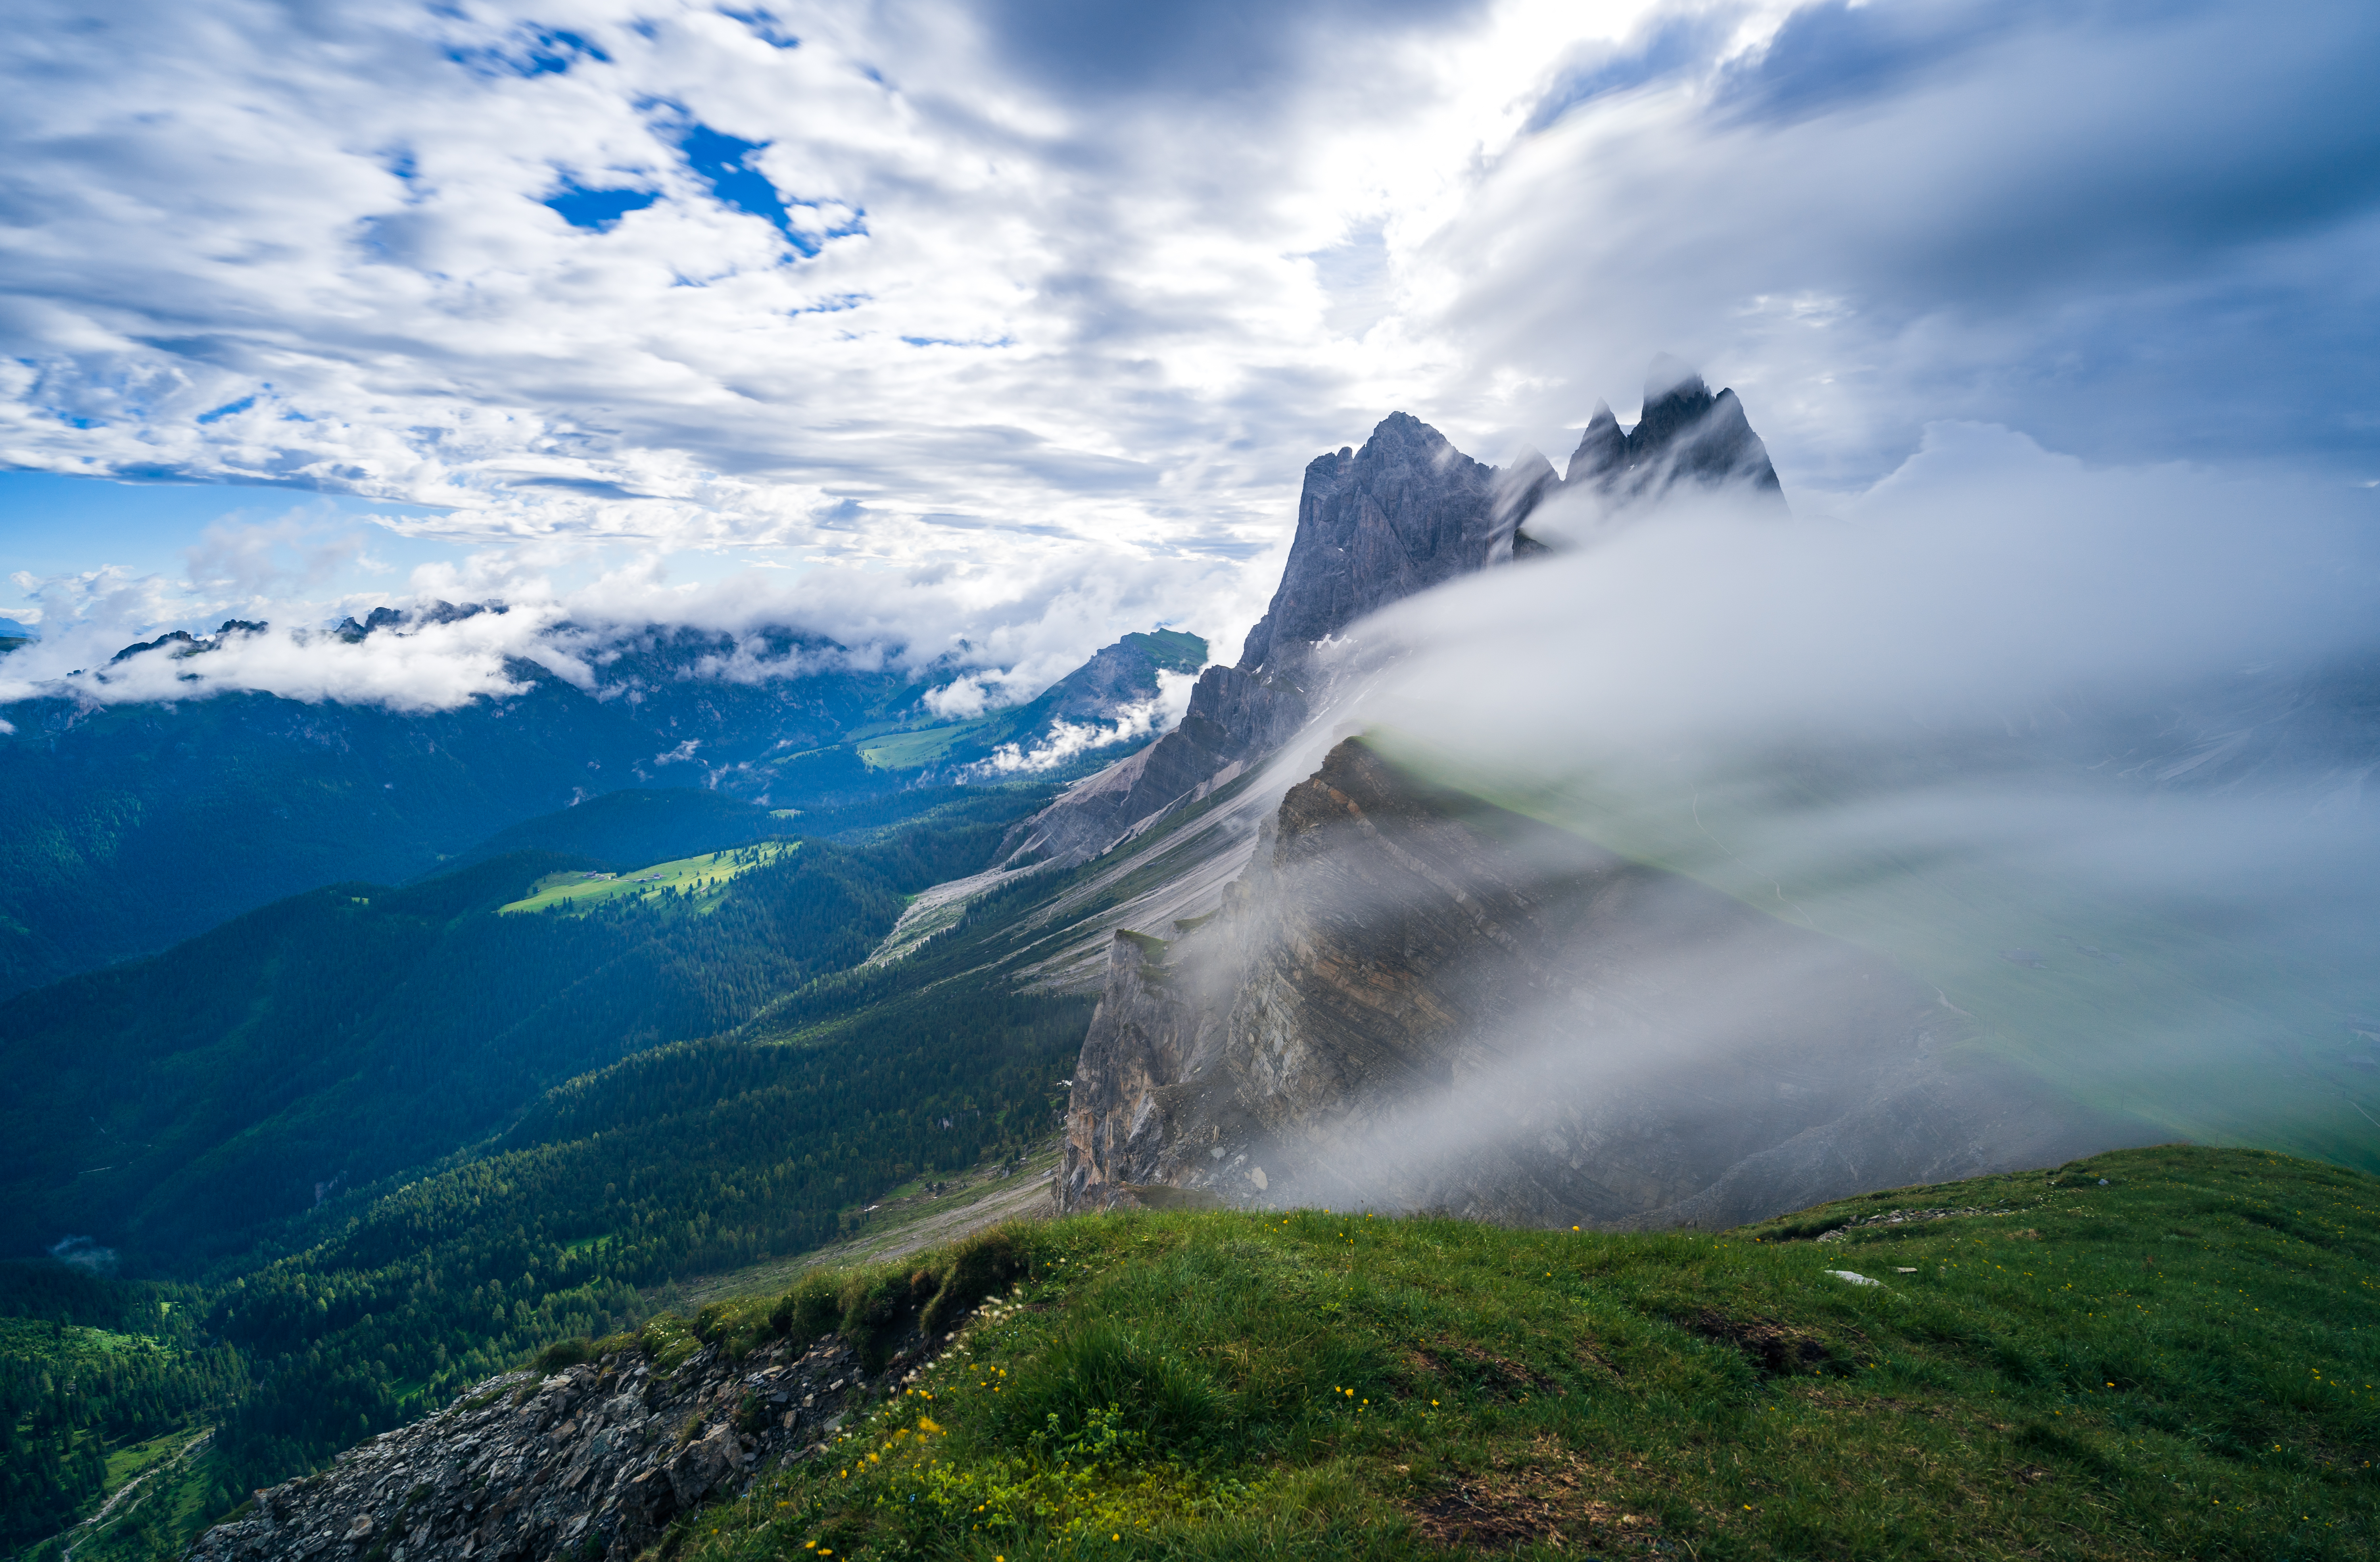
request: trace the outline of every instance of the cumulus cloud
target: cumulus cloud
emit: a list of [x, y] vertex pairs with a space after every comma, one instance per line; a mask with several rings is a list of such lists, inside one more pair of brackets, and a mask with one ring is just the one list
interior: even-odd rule
[[[1245, 612], [1238, 578], [1216, 560], [1195, 571], [1110, 549], [1087, 556], [1080, 548], [978, 565], [953, 563], [903, 569], [825, 561], [792, 572], [741, 570], [713, 580], [675, 583], [660, 555], [643, 555], [573, 587], [559, 587], [535, 558], [499, 549], [417, 570], [407, 592], [276, 604], [198, 655], [176, 641], [115, 661], [119, 652], [154, 639], [158, 623], [191, 623], [203, 632], [256, 608], [256, 598], [207, 593], [187, 581], [111, 568], [27, 584], [42, 615], [42, 638], [0, 660], [0, 703], [48, 695], [110, 703], [192, 699], [247, 690], [428, 712], [521, 691], [512, 662], [523, 659], [582, 688], [594, 688], [624, 647], [650, 631], [691, 628], [724, 637], [725, 649], [697, 659], [688, 676], [752, 684], [835, 667], [894, 667], [949, 677], [926, 696], [937, 714], [965, 714], [1028, 698], [1075, 667], [1123, 624], [1144, 624], [1191, 614], [1220, 618]], [[504, 608], [446, 623], [419, 621], [351, 643], [328, 631], [341, 616], [358, 617], [393, 602], [422, 607], [437, 601], [497, 604]], [[789, 649], [770, 633], [788, 629], [809, 641]]]
[[1152, 699], [1122, 707], [1106, 722], [1054, 721], [1045, 732], [1028, 740], [1001, 745], [987, 758], [970, 768], [977, 774], [996, 778], [1046, 773], [1095, 750], [1141, 739], [1171, 729], [1186, 710], [1196, 677], [1160, 668], [1156, 674], [1160, 692]]
[[1512, 407], [1515, 421], [1559, 422], [1663, 348], [1686, 350], [1739, 387], [1789, 482], [1864, 482], [1894, 465], [1929, 421], [1965, 418], [2018, 425], [2060, 449], [2112, 460], [2272, 458], [2372, 476], [2380, 432], [2361, 410], [2380, 269], [2380, 124], [2360, 105], [2380, 51], [2380, 26], [2367, 7], [2313, 5], [2287, 18], [2215, 4], [2035, 6], [1937, 0], [1852, 6], [1837, 0], [1755, 21], [1749, 12], [1666, 11], [1628, 41], [1558, 73], [1531, 122], [1480, 174], [1456, 214], [1415, 248], [1414, 267], [1432, 331], [1467, 343], [1462, 382]]

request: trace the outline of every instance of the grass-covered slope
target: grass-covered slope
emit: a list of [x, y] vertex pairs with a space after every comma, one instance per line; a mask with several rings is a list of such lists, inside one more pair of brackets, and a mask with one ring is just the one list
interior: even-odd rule
[[1491, 1550], [1559, 1556], [2363, 1558], [2380, 1543], [2380, 1183], [2364, 1175], [2252, 1152], [2167, 1148], [2113, 1153], [2058, 1169], [1867, 1196], [1736, 1232], [1623, 1236], [1504, 1230], [1450, 1220], [1217, 1213], [1135, 1214], [1012, 1229], [941, 1254], [705, 1313], [705, 1333], [735, 1340], [832, 1321], [880, 1348], [905, 1308], [952, 1303], [991, 1283], [1004, 1295], [829, 1452], [693, 1520], [674, 1550], [682, 1557], [1409, 1556]]

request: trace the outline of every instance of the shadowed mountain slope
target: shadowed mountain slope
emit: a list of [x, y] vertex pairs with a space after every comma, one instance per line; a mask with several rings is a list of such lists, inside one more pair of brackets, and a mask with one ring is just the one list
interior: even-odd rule
[[1100, 1208], [1151, 1184], [1207, 1190], [1233, 1202], [1450, 1212], [1524, 1225], [1729, 1225], [1872, 1186], [2006, 1168], [2122, 1141], [2126, 1128], [2067, 1108], [1961, 1054], [1961, 1016], [1874, 955], [1780, 922], [1705, 885], [1619, 858], [1572, 836], [1411, 781], [1352, 738], [1332, 749], [1315, 775], [1291, 788], [1220, 912], [1172, 943], [1118, 934], [1108, 983], [1075, 1076], [1062, 1200], [1068, 1208]]

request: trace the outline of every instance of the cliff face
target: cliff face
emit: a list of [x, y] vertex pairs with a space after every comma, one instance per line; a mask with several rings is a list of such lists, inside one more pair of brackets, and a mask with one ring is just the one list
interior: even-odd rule
[[1345, 449], [1316, 458], [1306, 469], [1290, 557], [1268, 612], [1247, 637], [1239, 669], [1251, 674], [1264, 672], [1276, 649], [1321, 641], [1373, 610], [1488, 563], [1497, 537], [1495, 470], [1466, 458], [1432, 427], [1404, 413], [1394, 413], [1378, 424], [1360, 452]]
[[1274, 751], [1304, 725], [1327, 691], [1333, 669], [1316, 648], [1369, 612], [1510, 555], [1512, 531], [1547, 488], [1550, 468], [1523, 487], [1499, 483], [1497, 471], [1464, 456], [1434, 429], [1405, 413], [1383, 419], [1360, 451], [1346, 448], [1317, 458], [1306, 468], [1289, 560], [1267, 614], [1250, 633], [1238, 665], [1205, 668], [1181, 723], [1157, 743], [1079, 785], [1041, 814], [1020, 824], [1004, 844], [1004, 860], [1080, 861], [1097, 855], [1174, 804], [1202, 795], [1223, 771]]
[[1178, 804], [1196, 799], [1281, 746], [1328, 701], [1340, 674], [1327, 643], [1367, 614], [1455, 578], [1540, 550], [1520, 529], [1542, 502], [1573, 492], [1606, 513], [1657, 500], [1682, 483], [1706, 489], [1741, 488], [1783, 510], [1780, 484], [1733, 391], [1712, 394], [1699, 374], [1666, 355], [1652, 366], [1641, 419], [1625, 432], [1600, 401], [1564, 477], [1534, 450], [1500, 470], [1468, 458], [1428, 424], [1402, 412], [1382, 420], [1362, 447], [1318, 456], [1306, 467], [1290, 556], [1266, 615], [1250, 632], [1238, 665], [1206, 668], [1174, 732], [1076, 787], [1038, 815], [1019, 824], [1003, 844], [1003, 862], [1080, 862], [1100, 854]]
[[1061, 1203], [1075, 1210], [1152, 1198], [1151, 1188], [1196, 1190], [1240, 1204], [1429, 1209], [1530, 1225], [1730, 1225], [1852, 1191], [2052, 1158], [2091, 1138], [2082, 1126], [2047, 1117], [2011, 1082], [1946, 1071], [1937, 1056], [1960, 1018], [1875, 957], [1776, 921], [1706, 886], [1608, 855], [1572, 836], [1415, 784], [1351, 739], [1283, 799], [1269, 837], [1216, 919], [1171, 944], [1123, 934], [1075, 1077]]

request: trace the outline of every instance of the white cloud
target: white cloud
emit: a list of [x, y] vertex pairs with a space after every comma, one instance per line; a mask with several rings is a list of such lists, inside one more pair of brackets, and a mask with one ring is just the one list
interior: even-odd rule
[[1160, 669], [1156, 675], [1160, 689], [1156, 698], [1120, 708], [1112, 719], [1105, 722], [1054, 721], [1047, 734], [1030, 741], [1003, 744], [973, 768], [985, 775], [1004, 776], [1046, 773], [1097, 749], [1143, 738], [1170, 729], [1183, 715], [1196, 682], [1196, 676]]
[[928, 692], [921, 698], [928, 711], [938, 718], [963, 719], [980, 715], [990, 705], [991, 696], [981, 675], [970, 674]]
[[2380, 916], [2380, 818], [2371, 783], [2380, 761], [2370, 695], [2380, 643], [2368, 606], [2380, 588], [2380, 543], [2362, 496], [2312, 482], [2254, 482], [2186, 467], [2092, 468], [1992, 426], [1935, 425], [1921, 451], [1881, 482], [1793, 517], [1669, 509], [1590, 547], [1471, 578], [1394, 606], [1355, 632], [1373, 652], [1402, 646], [1363, 714], [1390, 752], [1632, 855], [1714, 883], [1781, 919], [1883, 951], [1976, 1019], [1985, 1044], [2095, 1102], [2116, 1101], [2200, 1141], [2354, 1142], [2363, 1136], [2338, 1096], [2349, 1021], [2380, 999], [2368, 955]]
[[[25, 584], [42, 616], [42, 638], [0, 660], [0, 703], [48, 694], [114, 703], [261, 689], [296, 699], [377, 702], [409, 710], [436, 710], [517, 690], [504, 662], [524, 657], [584, 688], [624, 640], [652, 628], [692, 628], [732, 636], [729, 651], [699, 659], [694, 675], [746, 683], [801, 675], [827, 665], [954, 669], [959, 677], [932, 694], [954, 714], [971, 699], [1002, 705], [1036, 694], [1126, 627], [1187, 621], [1221, 620], [1244, 611], [1237, 575], [1218, 560], [1191, 569], [1081, 543], [1040, 548], [994, 561], [889, 568], [862, 562], [813, 564], [796, 572], [742, 570], [709, 582], [674, 583], [661, 555], [646, 554], [569, 590], [514, 550], [489, 550], [416, 571], [407, 592], [274, 604], [194, 588], [189, 582], [112, 568]], [[360, 618], [379, 605], [435, 601], [503, 603], [509, 610], [346, 643], [322, 631], [342, 614]], [[206, 655], [176, 658], [171, 648], [110, 664], [124, 647], [154, 638], [159, 624], [189, 623], [207, 630], [233, 616], [270, 622], [264, 633], [235, 635]], [[787, 652], [765, 642], [760, 630], [799, 630], [838, 648]]]
[[[395, 593], [562, 602], [623, 620], [800, 611], [844, 640], [950, 648], [1020, 689], [1160, 616], [1200, 628], [1225, 657], [1272, 587], [1304, 463], [1402, 407], [1492, 460], [1524, 439], [1559, 448], [1598, 395], [1629, 410], [1643, 361], [1670, 347], [1741, 389], [1792, 492], [1871, 482], [1946, 417], [2004, 422], [2090, 458], [2261, 456], [2370, 475], [2377, 430], [2353, 414], [2374, 348], [2380, 165], [2359, 98], [2379, 46], [2366, 8], [2309, 6], [2285, 28], [2237, 7], [1504, 4], [1119, 8], [1062, 25], [1034, 6], [777, 4], [763, 25], [690, 0], [485, 0], [452, 6], [115, 4], [20, 6], [1, 73], [0, 464], [285, 483], [447, 507], [387, 524], [455, 555]], [[295, 538], [200, 543], [200, 590], [118, 580], [42, 588], [79, 622], [214, 608], [294, 620], [321, 573]], [[652, 197], [601, 227], [575, 227], [543, 202], [566, 186]], [[750, 145], [754, 186], [715, 186], [693, 125]], [[835, 588], [769, 586], [742, 577], [791, 568]]]

